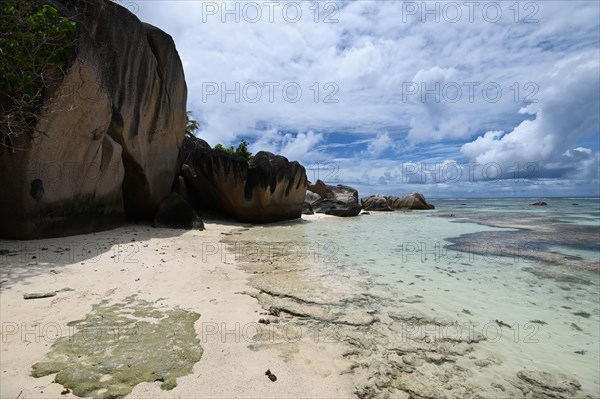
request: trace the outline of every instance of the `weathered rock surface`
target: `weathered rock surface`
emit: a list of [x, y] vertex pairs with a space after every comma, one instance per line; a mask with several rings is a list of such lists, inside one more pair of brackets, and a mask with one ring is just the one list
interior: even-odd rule
[[358, 201], [358, 191], [352, 187], [343, 185], [331, 186], [326, 184], [319, 179], [315, 184], [309, 184], [306, 197], [306, 201], [310, 203], [315, 213], [323, 213], [336, 216], [345, 217], [357, 216], [360, 212], [362, 208]]
[[181, 150], [182, 173], [196, 206], [207, 209], [218, 209], [242, 222], [265, 223], [293, 219], [301, 217], [306, 191], [307, 180], [304, 167], [297, 162], [290, 162], [284, 157], [265, 152], [258, 152], [250, 162], [241, 157], [214, 150], [204, 141], [186, 137]]
[[408, 194], [400, 198], [395, 196], [388, 196], [388, 202], [391, 208], [396, 209], [403, 209], [424, 210], [435, 209], [434, 205], [427, 202], [424, 196], [421, 193], [416, 192]]
[[178, 169], [178, 154], [185, 130], [187, 93], [182, 65], [171, 37], [153, 26], [143, 23], [126, 9], [112, 2], [95, 0], [60, 0], [53, 3], [63, 15], [73, 18], [78, 24], [77, 53], [63, 80], [48, 92], [33, 135], [21, 134], [13, 143], [16, 150], [0, 146], [0, 238], [24, 239], [71, 235], [112, 228], [122, 223], [126, 217], [151, 220], [163, 199], [170, 191]]
[[364, 209], [368, 211], [392, 211], [396, 209], [408, 209], [421, 210], [434, 209], [435, 207], [427, 202], [423, 195], [415, 192], [404, 196], [402, 198], [395, 196], [372, 195], [361, 199], [361, 202]]
[[324, 213], [324, 214], [342, 217], [351, 217], [356, 216], [360, 213], [362, 209], [360, 205], [351, 203], [349, 204], [344, 202], [331, 199], [321, 199], [312, 204], [313, 209], [315, 213]]
[[307, 189], [305, 198], [305, 202], [306, 202], [312, 205], [315, 202], [320, 199], [321, 199], [321, 196], [318, 194], [311, 191]]
[[320, 199], [332, 199], [343, 202], [348, 203], [353, 203], [358, 204], [358, 191], [355, 189], [349, 186], [339, 184], [335, 186], [327, 185], [322, 180], [317, 180], [316, 184], [309, 184], [307, 188], [307, 192], [309, 191], [315, 193], [319, 195]]
[[361, 199], [362, 208], [368, 211], [394, 211], [389, 205], [388, 201], [388, 197], [381, 195], [372, 195]]
[[178, 193], [173, 192], [168, 195], [161, 203], [154, 220], [154, 227], [165, 228], [192, 229], [203, 229], [204, 225], [190, 204], [183, 199]]

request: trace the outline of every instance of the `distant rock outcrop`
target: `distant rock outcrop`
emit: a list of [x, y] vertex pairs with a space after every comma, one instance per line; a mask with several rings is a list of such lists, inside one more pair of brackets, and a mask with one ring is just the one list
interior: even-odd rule
[[540, 202], [536, 202], [529, 205], [536, 206], [545, 206], [549, 205], [547, 203], [543, 201], [538, 201]]
[[425, 198], [422, 194], [417, 192], [413, 192], [413, 193], [405, 195], [401, 198], [394, 196], [389, 196], [388, 199], [391, 208], [396, 209], [403, 209], [424, 210], [435, 209], [434, 205], [427, 202]]
[[388, 197], [381, 195], [371, 195], [371, 196], [363, 198], [361, 200], [362, 207], [367, 211], [394, 211], [390, 206], [388, 201]]
[[13, 141], [16, 151], [0, 145], [0, 238], [24, 239], [71, 235], [112, 228], [124, 222], [125, 218], [152, 220], [161, 202], [169, 194], [178, 170], [178, 155], [185, 131], [187, 91], [181, 62], [171, 37], [157, 28], [143, 23], [128, 10], [110, 1], [90, 0], [58, 0], [52, 2], [62, 15], [72, 18], [78, 25], [77, 52], [62, 81], [48, 91], [35, 128], [36, 135], [22, 134]]
[[360, 212], [362, 208], [358, 200], [358, 191], [350, 186], [343, 185], [329, 186], [319, 179], [315, 184], [309, 184], [307, 190], [306, 201], [310, 203], [315, 213], [323, 213], [336, 216], [345, 217], [357, 216]]
[[321, 199], [312, 204], [313, 209], [315, 213], [322, 213], [335, 216], [342, 217], [351, 217], [356, 216], [361, 213], [362, 207], [358, 204], [352, 203], [348, 203], [332, 199]]
[[397, 209], [403, 209], [424, 210], [435, 209], [434, 205], [427, 202], [424, 196], [420, 193], [415, 192], [415, 193], [408, 194], [402, 197], [393, 196], [373, 195], [360, 199], [364, 209], [368, 211], [391, 211]]
[[284, 157], [274, 155], [268, 152], [258, 152], [250, 162], [242, 157], [211, 149], [203, 140], [186, 137], [181, 151], [182, 171], [187, 188], [198, 207], [209, 209], [218, 209], [242, 222], [265, 223], [300, 218], [305, 200], [307, 182], [305, 168], [297, 162], [290, 162]]

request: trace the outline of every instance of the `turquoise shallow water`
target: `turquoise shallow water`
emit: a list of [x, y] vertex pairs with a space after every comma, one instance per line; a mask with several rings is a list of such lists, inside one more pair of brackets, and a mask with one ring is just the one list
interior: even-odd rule
[[[480, 356], [488, 355], [501, 360], [501, 363], [473, 376], [477, 384], [485, 386], [497, 379], [514, 375], [515, 370], [528, 369], [564, 373], [577, 379], [582, 385], [582, 392], [596, 398], [600, 396], [600, 282], [598, 272], [600, 241], [600, 202], [596, 199], [546, 199], [547, 207], [530, 207], [531, 199], [505, 200], [436, 200], [436, 211], [375, 213], [354, 218], [333, 218], [254, 228], [247, 234], [257, 241], [298, 243], [309, 251], [308, 265], [334, 273], [343, 269], [366, 283], [386, 284], [391, 296], [420, 298], [414, 303], [402, 303], [406, 309], [426, 315], [451, 320], [486, 337], [477, 347]], [[452, 243], [468, 234], [474, 237], [491, 237], [469, 250], [458, 251]], [[505, 238], [519, 232], [514, 241], [526, 249], [517, 253], [505, 251]], [[560, 278], [547, 277], [546, 271], [561, 270]], [[556, 261], [546, 262], [547, 254], [559, 256]], [[581, 263], [596, 270], [580, 270]], [[515, 227], [532, 229], [520, 231]]]

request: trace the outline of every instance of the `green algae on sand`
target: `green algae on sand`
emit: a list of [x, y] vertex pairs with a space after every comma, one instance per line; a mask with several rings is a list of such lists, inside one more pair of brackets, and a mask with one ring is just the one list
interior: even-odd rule
[[72, 390], [75, 395], [82, 397], [92, 397], [98, 399], [121, 398], [130, 393], [138, 383], [161, 381], [161, 388], [165, 390], [173, 389], [177, 385], [176, 378], [192, 373], [193, 364], [200, 360], [203, 352], [194, 328], [194, 322], [199, 319], [200, 314], [176, 308], [161, 311], [152, 303], [131, 296], [120, 302], [110, 305], [107, 299], [95, 305], [84, 320], [79, 320], [67, 323], [77, 331], [55, 341], [45, 360], [32, 365], [32, 376], [40, 377], [56, 373], [55, 381]]

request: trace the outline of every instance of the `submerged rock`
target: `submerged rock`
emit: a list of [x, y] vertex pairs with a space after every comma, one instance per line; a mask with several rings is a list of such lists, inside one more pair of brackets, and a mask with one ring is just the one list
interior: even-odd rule
[[524, 386], [532, 391], [532, 397], [557, 398], [562, 399], [573, 398], [576, 393], [581, 389], [581, 385], [578, 381], [563, 374], [554, 374], [542, 371], [522, 370], [516, 374], [520, 381]]
[[44, 91], [43, 104], [34, 129], [37, 134], [22, 134], [13, 140], [14, 149], [0, 145], [0, 238], [27, 239], [80, 234], [112, 228], [122, 224], [126, 217], [151, 220], [164, 197], [169, 193], [178, 168], [178, 153], [185, 132], [187, 91], [181, 62], [171, 37], [153, 26], [141, 22], [134, 14], [113, 2], [94, 0], [59, 0], [51, 2], [61, 14], [75, 20], [78, 26], [77, 49], [63, 79]]
[[536, 202], [529, 205], [533, 206], [545, 206], [549, 205], [547, 203], [543, 201], [538, 201], [540, 202]]
[[265, 152], [258, 152], [250, 162], [242, 157], [211, 149], [203, 140], [186, 137], [181, 151], [182, 171], [188, 189], [191, 193], [197, 207], [208, 209], [218, 209], [242, 222], [265, 223], [300, 218], [305, 200], [307, 180], [304, 167], [297, 162], [290, 162], [284, 157]]

